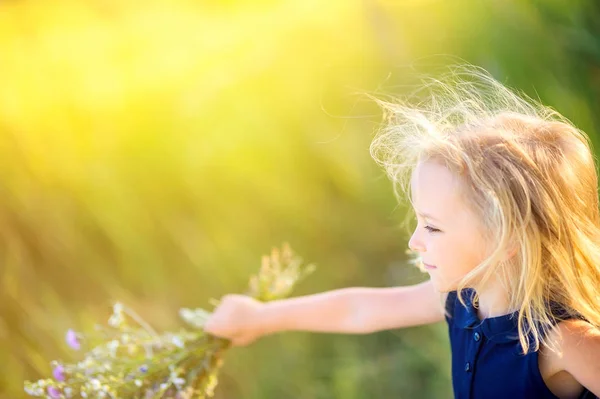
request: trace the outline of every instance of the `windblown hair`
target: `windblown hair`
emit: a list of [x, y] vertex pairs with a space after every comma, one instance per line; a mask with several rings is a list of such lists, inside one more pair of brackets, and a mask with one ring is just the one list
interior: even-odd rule
[[[375, 160], [384, 167], [393, 182], [396, 196], [410, 198], [410, 177], [418, 162], [426, 160], [441, 162], [460, 179], [461, 194], [479, 218], [491, 244], [489, 256], [460, 281], [458, 291], [468, 287], [484, 286], [494, 276], [499, 276], [509, 295], [511, 309], [517, 309], [519, 337], [523, 351], [538, 350], [541, 344], [553, 348], [547, 337], [548, 331], [559, 321], [575, 317], [584, 319], [596, 327], [600, 327], [600, 218], [597, 188], [598, 178], [588, 136], [557, 112], [507, 88], [481, 69], [467, 66], [454, 69], [441, 80], [427, 80], [424, 86], [425, 99], [412, 106], [407, 102], [375, 100], [384, 108], [387, 122], [371, 143], [371, 153]], [[512, 249], [517, 251], [515, 256], [507, 260], [506, 253]]]

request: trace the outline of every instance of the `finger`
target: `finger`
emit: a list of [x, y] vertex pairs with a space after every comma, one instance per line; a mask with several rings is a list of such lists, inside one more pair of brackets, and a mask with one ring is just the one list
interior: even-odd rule
[[243, 347], [248, 345], [249, 343], [247, 339], [239, 339], [239, 338], [231, 341], [233, 346], [239, 347]]
[[217, 321], [213, 318], [209, 318], [205, 323], [204, 327], [204, 331], [214, 335], [217, 335], [219, 331], [219, 326], [218, 321]]

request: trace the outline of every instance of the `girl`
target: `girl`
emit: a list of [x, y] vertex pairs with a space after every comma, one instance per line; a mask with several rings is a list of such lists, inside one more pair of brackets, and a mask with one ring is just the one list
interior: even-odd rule
[[[452, 379], [455, 398], [575, 398], [600, 396], [600, 217], [595, 164], [587, 136], [555, 111], [518, 96], [480, 70], [467, 70], [465, 74], [454, 71], [451, 83], [432, 82], [428, 99], [417, 107], [378, 101], [387, 112], [389, 123], [372, 142], [371, 152], [392, 178], [397, 196], [407, 195], [417, 216], [417, 226], [408, 244], [431, 279], [414, 286], [387, 288], [348, 288], [264, 304], [242, 295], [226, 295], [207, 322], [205, 331], [232, 340], [234, 345], [245, 345], [264, 335], [288, 330], [345, 333], [364, 333], [447, 321], [452, 353]], [[470, 82], [464, 76], [478, 78]]]

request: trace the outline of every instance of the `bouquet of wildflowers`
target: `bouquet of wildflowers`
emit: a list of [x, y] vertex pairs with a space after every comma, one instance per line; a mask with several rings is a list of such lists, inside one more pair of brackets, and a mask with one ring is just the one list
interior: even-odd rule
[[[209, 335], [203, 331], [204, 323], [210, 313], [202, 309], [180, 309], [180, 315], [190, 328], [175, 332], [157, 333], [132, 310], [117, 302], [106, 327], [97, 326], [95, 335], [85, 335], [69, 330], [66, 335], [67, 344], [75, 350], [88, 349], [81, 361], [71, 364], [56, 361], [52, 362], [53, 378], [43, 379], [36, 382], [25, 381], [25, 392], [31, 396], [55, 399], [76, 398], [125, 398], [148, 399], [161, 398], [184, 399], [212, 397], [217, 381], [217, 375], [222, 363], [223, 352], [230, 346], [229, 341]], [[284, 244], [282, 250], [274, 249], [269, 256], [263, 256], [260, 271], [250, 279], [248, 295], [262, 301], [268, 301], [287, 297], [298, 282], [314, 269], [314, 265], [302, 266], [302, 259], [295, 256], [289, 246]]]

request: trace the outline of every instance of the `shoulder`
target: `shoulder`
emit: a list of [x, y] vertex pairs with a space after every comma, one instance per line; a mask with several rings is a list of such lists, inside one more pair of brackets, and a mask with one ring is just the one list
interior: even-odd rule
[[570, 359], [575, 360], [590, 350], [589, 354], [594, 354], [598, 356], [594, 358], [596, 362], [600, 361], [600, 329], [594, 326], [585, 320], [575, 319], [563, 321], [557, 324], [551, 333], [551, 338], [555, 339], [561, 352], [563, 352], [564, 361], [568, 363]]
[[600, 329], [594, 326], [585, 320], [575, 319], [561, 321], [551, 330], [548, 337], [551, 344], [556, 345], [556, 351], [548, 351], [547, 354], [553, 363], [555, 372], [565, 371], [570, 374], [580, 383], [598, 396], [600, 396], [600, 381], [597, 376], [600, 375]]

